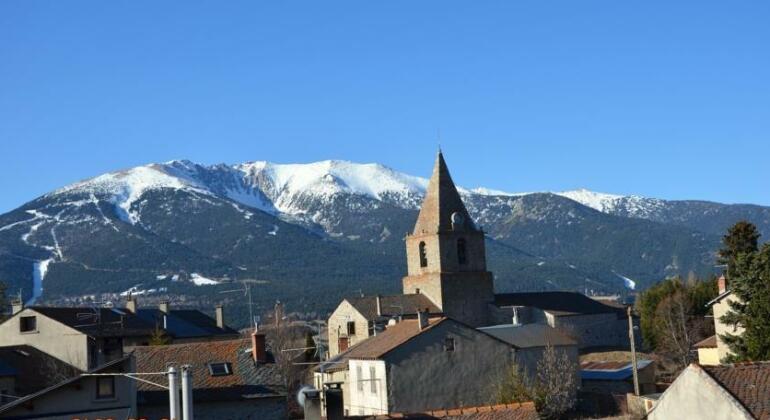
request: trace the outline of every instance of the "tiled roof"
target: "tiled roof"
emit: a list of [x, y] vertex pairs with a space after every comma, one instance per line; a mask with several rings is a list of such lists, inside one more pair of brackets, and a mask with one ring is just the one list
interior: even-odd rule
[[764, 420], [770, 419], [770, 362], [756, 362], [743, 364], [712, 366], [700, 366], [734, 397], [756, 418]]
[[716, 348], [717, 346], [717, 340], [716, 335], [713, 335], [699, 342], [694, 345], [695, 348]]
[[418, 320], [414, 319], [403, 320], [395, 325], [387, 327], [386, 330], [355, 345], [318, 366], [315, 371], [319, 371], [322, 369], [326, 372], [338, 371], [347, 369], [347, 360], [354, 359], [376, 359], [381, 357], [385, 354], [414, 337], [434, 327], [447, 319], [444, 317], [430, 319], [427, 327], [420, 330], [418, 326]]
[[[163, 312], [157, 309], [139, 308], [135, 314], [123, 308], [89, 308], [67, 307], [50, 307], [36, 306], [31, 309], [88, 335], [102, 337], [131, 336], [147, 336], [152, 335], [156, 328], [163, 326]], [[238, 332], [227, 326], [223, 329], [218, 328], [214, 319], [197, 310], [171, 310], [166, 317], [166, 334], [176, 338], [184, 338], [218, 336], [238, 336]]]
[[22, 345], [16, 346], [0, 347], [0, 365], [5, 367], [1, 376], [14, 376], [16, 381], [16, 390], [11, 392], [17, 396], [23, 396], [31, 394], [54, 385], [69, 378], [79, 375], [82, 371], [74, 367], [30, 346]]
[[[195, 401], [229, 401], [250, 398], [282, 396], [286, 394], [282, 376], [278, 367], [274, 362], [262, 363], [255, 363], [251, 356], [251, 339], [239, 339], [158, 346], [145, 346], [135, 348], [134, 353], [138, 372], [164, 372], [170, 364], [181, 365], [187, 364], [192, 365], [194, 395]], [[140, 382], [136, 386], [142, 403], [159, 403], [167, 400], [167, 393], [151, 385]], [[209, 370], [209, 363], [230, 363], [233, 371], [231, 375], [212, 376]], [[167, 377], [160, 377], [157, 381], [162, 384], [167, 385]]]
[[531, 324], [517, 325], [507, 324], [488, 327], [479, 328], [479, 330], [493, 336], [518, 348], [543, 347], [548, 345], [557, 346], [564, 346], [577, 345], [577, 341], [556, 329], [544, 324]]
[[625, 311], [621, 308], [604, 304], [580, 293], [572, 292], [557, 291], [555, 292], [532, 292], [516, 293], [496, 294], [494, 304], [499, 307], [518, 306], [533, 307], [553, 313], [558, 316], [609, 313], [613, 313], [623, 317]]
[[[382, 315], [384, 317], [390, 317], [402, 315], [416, 315], [417, 311], [428, 309], [429, 313], [434, 314], [442, 313], [441, 311], [428, 297], [423, 294], [402, 294], [398, 295], [380, 296]], [[377, 318], [376, 300], [376, 296], [362, 296], [364, 297], [347, 298], [346, 300], [369, 321]]]
[[405, 414], [393, 414], [380, 416], [358, 417], [363, 419], [372, 420], [406, 419], [413, 420], [524, 420], [535, 420], [539, 418], [533, 402], [529, 402], [522, 403], [504, 404], [492, 406], [475, 407], [446, 410], [433, 411], [421, 413]]

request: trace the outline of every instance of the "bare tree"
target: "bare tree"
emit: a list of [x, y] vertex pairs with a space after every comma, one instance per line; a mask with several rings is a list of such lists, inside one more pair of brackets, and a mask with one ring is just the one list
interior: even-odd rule
[[577, 390], [576, 365], [567, 355], [565, 351], [559, 351], [550, 345], [545, 348], [542, 356], [537, 365], [536, 374], [534, 378], [527, 377], [523, 369], [515, 363], [510, 368], [503, 376], [497, 387], [496, 394], [498, 403], [504, 403], [533, 401], [541, 417], [548, 419], [557, 418], [575, 406]]
[[541, 415], [546, 418], [556, 418], [570, 409], [575, 405], [577, 389], [576, 367], [564, 351], [558, 351], [550, 345], [545, 348], [543, 355], [537, 366], [537, 380], [539, 400], [542, 401], [538, 410]]
[[679, 290], [662, 300], [658, 305], [655, 315], [659, 335], [658, 352], [665, 357], [673, 361], [679, 370], [683, 369], [694, 360], [694, 345], [708, 335], [711, 331], [703, 317], [693, 315], [692, 301], [683, 290]]

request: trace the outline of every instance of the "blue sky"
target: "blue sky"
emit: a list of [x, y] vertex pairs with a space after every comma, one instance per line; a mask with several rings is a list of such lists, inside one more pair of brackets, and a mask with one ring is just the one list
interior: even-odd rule
[[440, 128], [442, 146], [457, 183], [468, 187], [483, 186], [510, 191], [562, 190], [583, 187], [599, 191], [677, 199], [691, 198], [770, 205], [770, 24], [770, 2], [672, 1], [621, 2], [617, 1], [487, 1], [348, 1], [106, 2], [7, 0], [0, 3], [0, 212], [7, 211], [54, 188], [111, 170], [178, 158], [210, 163], [247, 161], [306, 162], [330, 158], [381, 163], [412, 174], [429, 176]]

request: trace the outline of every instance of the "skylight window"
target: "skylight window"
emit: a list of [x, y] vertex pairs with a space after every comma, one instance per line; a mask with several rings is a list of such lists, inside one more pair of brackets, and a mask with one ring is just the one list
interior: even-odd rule
[[208, 365], [211, 376], [226, 376], [232, 374], [232, 369], [230, 363], [222, 362], [217, 362], [215, 363], [209, 363]]

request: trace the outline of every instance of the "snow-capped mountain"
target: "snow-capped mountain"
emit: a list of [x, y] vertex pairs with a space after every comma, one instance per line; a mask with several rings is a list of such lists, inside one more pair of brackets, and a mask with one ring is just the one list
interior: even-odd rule
[[[182, 160], [148, 165], [108, 173], [61, 188], [0, 216], [0, 278], [30, 299], [87, 293], [153, 290], [187, 294], [244, 276], [264, 280], [263, 295], [268, 301], [278, 296], [289, 299], [319, 281], [323, 290], [351, 290], [350, 284], [379, 293], [397, 289], [404, 268], [403, 237], [411, 230], [428, 181], [421, 177], [401, 173], [382, 165], [331, 160], [305, 164], [279, 164], [261, 161], [230, 165], [202, 165]], [[499, 290], [531, 290], [560, 288], [614, 292], [625, 290], [632, 284], [639, 289], [665, 276], [712, 270], [713, 254], [725, 229], [740, 218], [754, 221], [763, 233], [770, 233], [770, 211], [767, 207], [734, 205], [694, 201], [672, 201], [578, 190], [561, 192], [509, 193], [489, 188], [459, 188], [473, 219], [487, 231], [489, 259]], [[327, 293], [331, 302], [338, 296]]]
[[[154, 189], [183, 189], [199, 193], [226, 197], [238, 203], [274, 214], [297, 216], [308, 216], [310, 203], [318, 200], [327, 202], [340, 195], [351, 195], [386, 203], [406, 209], [417, 209], [428, 182], [427, 178], [404, 174], [377, 163], [364, 164], [334, 160], [328, 160], [305, 164], [279, 164], [263, 161], [250, 162], [241, 164], [205, 166], [182, 160], [158, 164], [152, 164], [106, 174], [67, 186], [52, 193], [54, 195], [69, 192], [86, 192], [108, 197], [116, 207], [122, 219], [133, 224], [139, 222], [139, 215], [130, 208], [146, 191]], [[621, 214], [631, 217], [648, 218], [665, 204], [662, 200], [637, 196], [622, 196], [580, 189], [553, 193], [607, 214]], [[519, 197], [533, 193], [511, 193], [483, 187], [469, 189], [458, 187], [467, 200], [476, 196], [491, 197]], [[310, 215], [315, 222], [319, 222], [319, 215]]]

